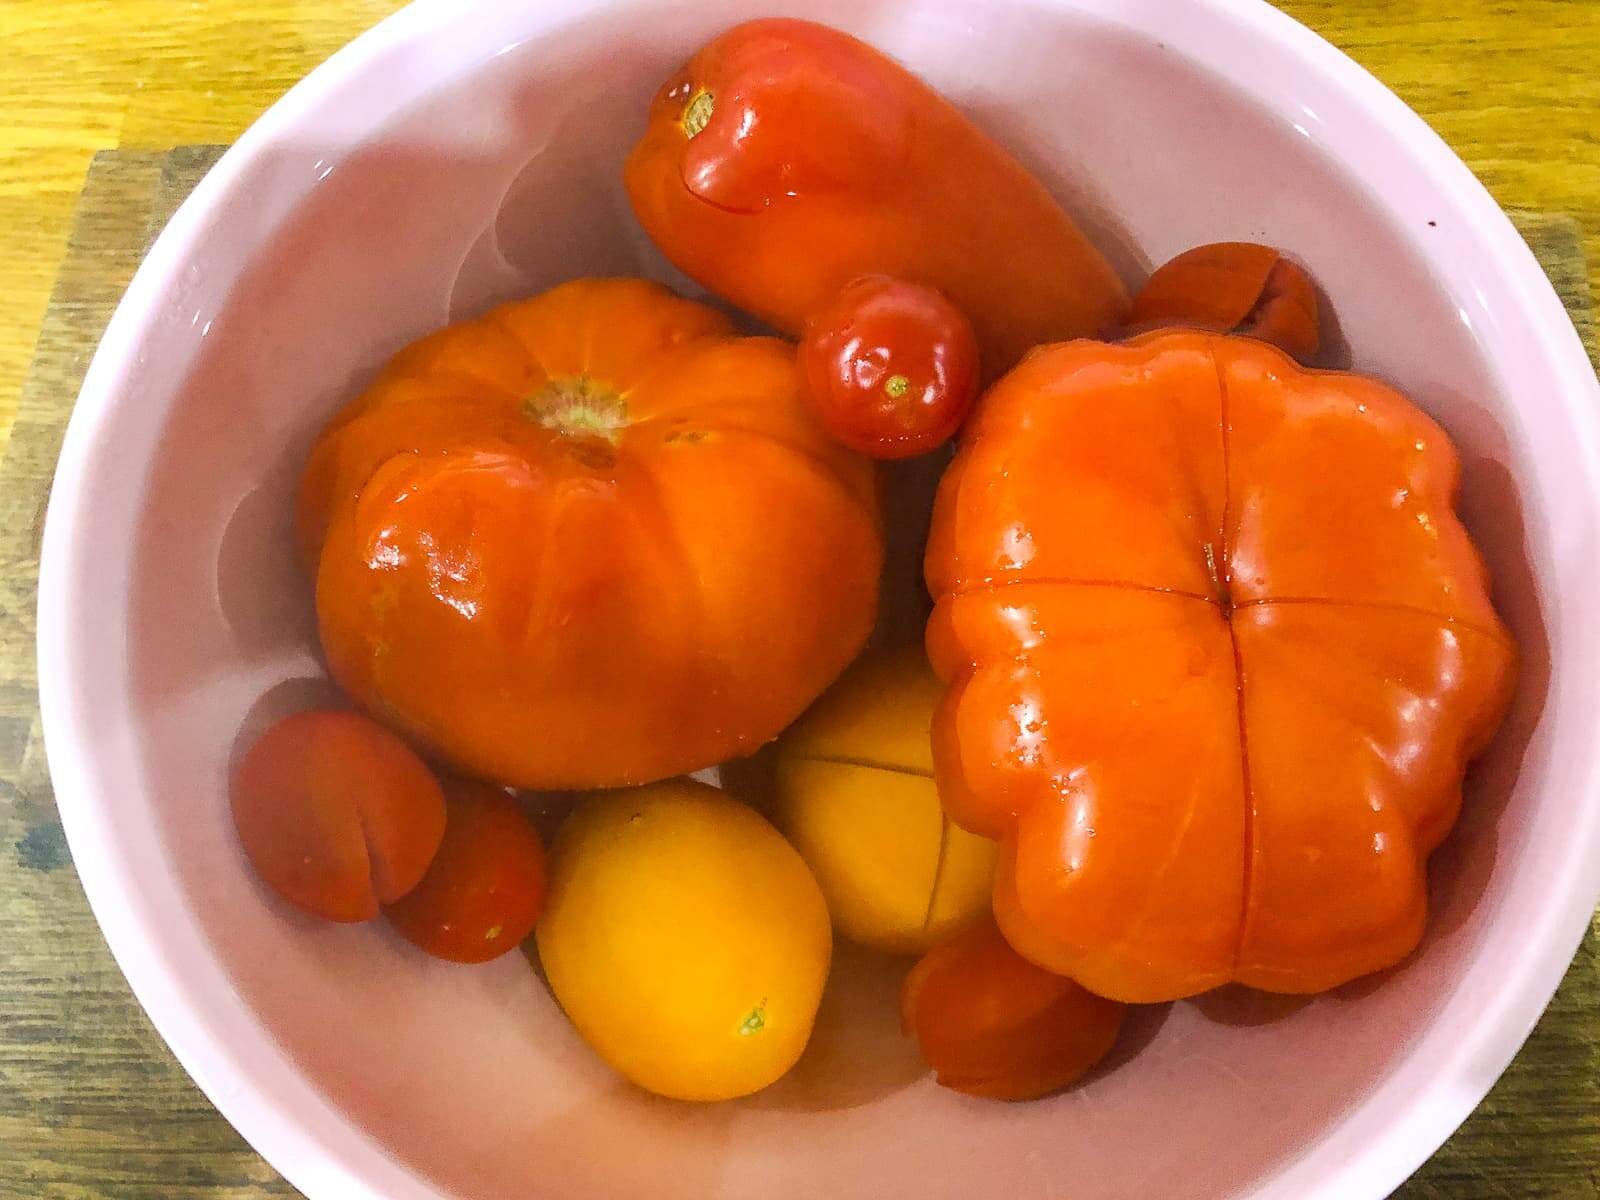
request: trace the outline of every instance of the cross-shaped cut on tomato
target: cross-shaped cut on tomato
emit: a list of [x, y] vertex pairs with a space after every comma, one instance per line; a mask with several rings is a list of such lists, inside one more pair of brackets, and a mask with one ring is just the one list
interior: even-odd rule
[[1487, 575], [1453, 507], [1458, 461], [1444, 431], [1393, 389], [1354, 374], [1307, 371], [1264, 342], [1204, 333], [1163, 331], [1116, 347], [1086, 340], [1037, 349], [983, 398], [941, 487], [925, 566], [937, 607], [927, 634], [933, 665], [949, 687], [934, 724], [935, 761], [942, 797], [956, 822], [1003, 843], [994, 906], [1005, 934], [1024, 955], [1111, 998], [1144, 1003], [1183, 997], [1232, 981], [1276, 992], [1317, 992], [1400, 961], [1418, 943], [1425, 919], [1425, 859], [1456, 821], [1464, 766], [1492, 737], [1512, 692], [1516, 649], [1489, 601]]

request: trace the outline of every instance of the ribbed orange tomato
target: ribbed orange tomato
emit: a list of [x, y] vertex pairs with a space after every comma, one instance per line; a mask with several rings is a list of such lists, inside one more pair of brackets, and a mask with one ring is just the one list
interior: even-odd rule
[[882, 549], [872, 465], [825, 437], [802, 401], [793, 346], [774, 338], [733, 337], [726, 317], [642, 280], [579, 280], [428, 337], [405, 351], [327, 429], [313, 450], [301, 489], [300, 526], [306, 557], [315, 564], [320, 635], [333, 676], [362, 704], [413, 735], [467, 773], [511, 785], [548, 788], [630, 785], [692, 771], [754, 748], [778, 734], [858, 653], [874, 621]]
[[1315, 992], [1396, 963], [1416, 945], [1425, 923], [1425, 859], [1456, 821], [1464, 765], [1493, 735], [1511, 691], [1515, 648], [1489, 601], [1487, 576], [1453, 508], [1458, 463], [1446, 434], [1395, 390], [1356, 375], [1307, 371], [1263, 341], [1171, 331], [1115, 347], [1085, 340], [1037, 350], [982, 399], [938, 495], [926, 571], [937, 605], [927, 636], [934, 668], [950, 685], [933, 728], [940, 796], [957, 823], [1002, 842], [994, 911], [1008, 939], [1025, 956], [1115, 1000], [1164, 1001], [1233, 981], [1276, 992]]

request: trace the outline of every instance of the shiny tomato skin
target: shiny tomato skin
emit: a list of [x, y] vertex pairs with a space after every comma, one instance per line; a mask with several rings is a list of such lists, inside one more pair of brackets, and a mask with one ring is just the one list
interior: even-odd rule
[[427, 873], [416, 887], [385, 911], [391, 923], [409, 941], [433, 957], [468, 964], [487, 962], [513, 949], [529, 936], [542, 910], [546, 893], [545, 851], [537, 831], [512, 798], [502, 790], [484, 784], [453, 783], [446, 786], [447, 818], [443, 841]]
[[1013, 1101], [1035, 1099], [1072, 1084], [1104, 1058], [1114, 1046], [1127, 1011], [1126, 1005], [1095, 995], [1068, 978], [1055, 975], [1026, 960], [1010, 946], [993, 920], [987, 916], [933, 948], [913, 967], [904, 984], [901, 997], [903, 1029], [917, 1038], [920, 1052], [943, 1087], [982, 1098]]
[[825, 429], [840, 443], [879, 459], [903, 459], [933, 450], [954, 435], [976, 399], [979, 385], [979, 348], [970, 322], [949, 300], [933, 288], [886, 276], [869, 274], [853, 281], [807, 322], [799, 353], [810, 400]]
[[352, 699], [403, 729], [459, 775], [541, 792], [608, 787], [678, 776], [755, 751], [795, 720], [858, 654], [876, 621], [884, 539], [872, 463], [829, 439], [806, 402], [793, 344], [770, 337], [734, 337], [727, 316], [642, 279], [577, 279], [432, 334], [402, 351], [318, 437], [301, 480], [298, 518], [303, 556], [315, 579], [319, 638], [331, 676]]
[[359, 713], [312, 709], [286, 717], [269, 728], [244, 756], [231, 782], [231, 806], [240, 841], [258, 876], [278, 895], [304, 911], [332, 921], [351, 923], [375, 918], [381, 904], [397, 900], [418, 883], [437, 851], [445, 826], [445, 804], [440, 785], [427, 765], [394, 733]]
[[1305, 270], [1273, 247], [1254, 243], [1212, 243], [1185, 251], [1159, 267], [1136, 296], [1126, 320], [1125, 332], [1130, 335], [1171, 326], [1188, 326], [1249, 336], [1274, 344], [1304, 364], [1314, 361], [1322, 345], [1317, 287]]
[[925, 629], [930, 662], [947, 687], [932, 726], [932, 760], [942, 806], [954, 823], [1001, 842], [992, 908], [1009, 944], [1022, 956], [1105, 997], [1161, 1004], [1233, 982], [1264, 991], [1309, 995], [1395, 965], [1416, 948], [1428, 916], [1427, 857], [1458, 819], [1465, 765], [1486, 747], [1515, 691], [1517, 647], [1493, 608], [1488, 572], [1454, 506], [1460, 465], [1447, 433], [1397, 390], [1357, 374], [1301, 369], [1282, 351], [1256, 338], [1167, 329], [1117, 346], [1083, 340], [1041, 348], [984, 394], [940, 483], [924, 562], [935, 609]]
[[1035, 346], [1093, 334], [1121, 323], [1129, 300], [1117, 273], [1042, 182], [958, 108], [895, 60], [857, 38], [812, 21], [768, 16], [744, 22], [713, 37], [665, 81], [650, 108], [647, 127], [624, 164], [624, 183], [640, 226], [668, 260], [720, 299], [791, 337], [850, 280], [873, 273], [911, 279], [939, 289], [974, 322], [990, 383]]

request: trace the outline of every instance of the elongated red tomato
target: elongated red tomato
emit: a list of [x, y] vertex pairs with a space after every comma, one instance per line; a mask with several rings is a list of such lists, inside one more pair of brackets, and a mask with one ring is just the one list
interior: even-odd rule
[[999, 375], [1035, 345], [1098, 332], [1122, 320], [1128, 301], [1119, 277], [1039, 181], [944, 98], [902, 66], [854, 37], [810, 21], [767, 17], [738, 25], [710, 41], [664, 84], [651, 108], [648, 127], [628, 159], [624, 178], [636, 215], [652, 240], [674, 264], [721, 297], [792, 335], [856, 276], [878, 272], [936, 287], [974, 322], [988, 377]]
[[931, 451], [953, 435], [976, 399], [979, 382], [978, 346], [971, 325], [960, 311], [935, 289], [877, 274], [854, 280], [807, 322], [799, 351], [809, 399], [825, 429], [839, 442], [878, 459], [898, 459]]
[[380, 904], [396, 901], [418, 883], [438, 848], [446, 826], [443, 794], [432, 772], [399, 737], [367, 718], [351, 712], [316, 710], [290, 715], [269, 729], [243, 758], [232, 783], [232, 812], [245, 851], [259, 876], [280, 896], [307, 912], [338, 922], [359, 922], [377, 916]]
[[430, 868], [416, 887], [385, 911], [390, 921], [406, 939], [434, 957], [461, 963], [482, 963], [515, 948], [531, 933], [543, 906], [546, 890], [545, 854], [539, 835], [515, 802], [503, 791], [478, 783], [453, 783], [447, 786], [447, 821], [443, 841]]

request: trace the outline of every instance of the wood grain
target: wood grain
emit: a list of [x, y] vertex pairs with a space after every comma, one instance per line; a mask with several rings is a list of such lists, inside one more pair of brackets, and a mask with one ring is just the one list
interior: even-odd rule
[[222, 1121], [172, 1058], [139, 1010], [99, 934], [73, 870], [51, 793], [39, 733], [33, 639], [38, 534], [67, 408], [112, 310], [156, 225], [195, 180], [204, 163], [153, 152], [105, 152], [91, 165], [82, 204], [38, 340], [37, 351], [0, 470], [0, 851], [0, 1144], [0, 1196], [8, 1200], [234, 1198], [296, 1195]]
[[[146, 240], [205, 165], [205, 151], [163, 152], [187, 140], [227, 141], [316, 61], [394, 6], [392, 0], [210, 0], [0, 0], [0, 221], [6, 237], [0, 268], [0, 430], [17, 429], [0, 467], [0, 1200], [240, 1200], [296, 1194], [247, 1148], [186, 1078], [135, 1005], [89, 914], [54, 813], [34, 707], [33, 608], [38, 520], [60, 436], [61, 414]], [[1352, 52], [1425, 114], [1508, 205], [1572, 212], [1578, 222], [1524, 214], [1519, 220], [1595, 348], [1585, 280], [1600, 283], [1600, 162], [1593, 125], [1600, 108], [1600, 5], [1583, 0], [1534, 0], [1466, 5], [1451, 0], [1297, 0], [1281, 5]], [[1546, 1018], [1479, 1112], [1402, 1191], [1405, 1200], [1579, 1200], [1600, 1197], [1600, 949], [1592, 932]]]
[[[0, 0], [0, 239], [0, 443], [9, 425], [40, 320], [63, 253], [74, 202], [93, 153], [116, 146], [163, 148], [191, 142], [229, 142], [289, 86], [354, 35], [400, 6], [399, 0]], [[1429, 120], [1507, 207], [1571, 213], [1583, 228], [1592, 283], [1600, 288], [1600, 69], [1600, 2], [1586, 0], [1277, 0], [1280, 7], [1349, 52]]]

